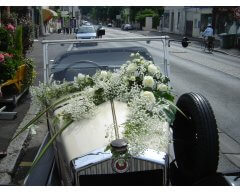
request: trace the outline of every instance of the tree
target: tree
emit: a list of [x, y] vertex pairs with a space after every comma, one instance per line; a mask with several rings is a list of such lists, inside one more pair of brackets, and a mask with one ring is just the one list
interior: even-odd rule
[[112, 20], [116, 20], [116, 15], [120, 15], [122, 10], [123, 10], [123, 7], [118, 7], [114, 6], [116, 7], [107, 7], [108, 11], [107, 10], [107, 15], [108, 19]]
[[159, 23], [160, 18], [163, 14], [164, 12], [164, 8], [162, 7], [154, 7], [148, 6], [150, 7], [130, 7], [130, 20], [133, 22], [138, 21], [140, 23], [140, 27], [144, 26], [145, 24], [145, 18], [148, 17], [152, 17], [153, 19], [153, 27], [156, 29]]
[[136, 22], [137, 20], [140, 24], [140, 25], [141, 30], [144, 25], [145, 27], [145, 18], [147, 17], [151, 17], [153, 18], [159, 16], [151, 9], [144, 9], [143, 11], [139, 11], [136, 16]]
[[80, 7], [79, 7], [81, 11], [81, 14], [86, 16], [90, 14], [92, 10], [93, 7], [87, 6], [82, 6]]

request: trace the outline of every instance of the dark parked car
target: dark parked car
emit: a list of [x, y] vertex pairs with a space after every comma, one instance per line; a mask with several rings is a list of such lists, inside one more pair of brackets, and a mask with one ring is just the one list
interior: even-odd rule
[[123, 24], [121, 28], [123, 30], [133, 30], [134, 29], [133, 25], [129, 24]]

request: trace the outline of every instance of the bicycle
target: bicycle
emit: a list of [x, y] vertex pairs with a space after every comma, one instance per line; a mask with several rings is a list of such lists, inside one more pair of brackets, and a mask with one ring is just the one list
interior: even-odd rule
[[206, 40], [204, 37], [204, 51], [207, 49], [209, 53], [212, 53], [214, 49], [214, 42], [215, 38], [211, 36], [208, 36]]

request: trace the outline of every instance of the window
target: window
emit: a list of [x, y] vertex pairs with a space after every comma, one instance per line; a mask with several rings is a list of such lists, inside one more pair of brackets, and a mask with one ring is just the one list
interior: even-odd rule
[[168, 13], [164, 13], [164, 26], [165, 28], [169, 28], [169, 13], [167, 12]]

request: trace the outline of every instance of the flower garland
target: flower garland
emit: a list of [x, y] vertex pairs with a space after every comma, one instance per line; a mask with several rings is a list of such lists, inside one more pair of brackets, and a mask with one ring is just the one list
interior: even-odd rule
[[120, 69], [114, 72], [106, 71], [97, 71], [95, 75], [91, 77], [87, 75], [80, 74], [76, 77], [75, 77], [73, 82], [65, 82], [61, 83], [54, 81], [48, 85], [40, 83], [39, 87], [33, 87], [31, 91], [35, 101], [42, 106], [49, 106], [55, 100], [67, 94], [72, 95], [61, 107], [61, 111], [56, 118], [68, 120], [79, 120], [93, 116], [95, 110], [98, 105], [109, 100], [117, 100], [127, 103], [130, 112], [124, 125], [125, 130], [123, 135], [128, 141], [131, 154], [140, 154], [151, 145], [156, 149], [160, 151], [166, 151], [169, 139], [169, 130], [168, 126], [174, 119], [175, 113], [176, 111], [172, 103], [174, 98], [168, 85], [169, 79], [160, 73], [160, 68], [151, 61], [147, 61], [138, 53], [135, 54], [131, 54], [131, 60], [122, 65]]

